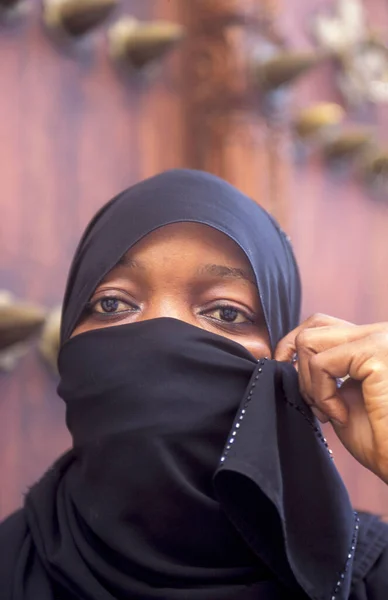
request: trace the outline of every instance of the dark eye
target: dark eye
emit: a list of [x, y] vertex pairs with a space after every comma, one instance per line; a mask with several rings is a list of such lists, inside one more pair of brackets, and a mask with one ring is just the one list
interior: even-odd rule
[[234, 322], [238, 319], [239, 315], [239, 311], [236, 308], [232, 307], [223, 307], [218, 310], [221, 319], [227, 322]]
[[105, 312], [115, 312], [118, 310], [120, 303], [118, 299], [114, 298], [106, 298], [100, 301], [100, 303], [101, 309]]
[[133, 311], [135, 307], [126, 302], [115, 297], [107, 297], [95, 301], [91, 303], [90, 310], [95, 313], [104, 314], [116, 314], [124, 312]]
[[220, 306], [214, 309], [207, 312], [206, 314], [217, 320], [225, 323], [236, 324], [240, 324], [250, 322], [252, 322], [253, 319], [248, 316], [247, 314], [235, 307], [230, 305], [231, 306]]

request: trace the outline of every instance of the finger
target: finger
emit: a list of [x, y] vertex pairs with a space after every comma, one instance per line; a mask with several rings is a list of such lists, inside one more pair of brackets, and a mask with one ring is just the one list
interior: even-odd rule
[[[309, 364], [310, 372], [310, 386], [306, 391], [313, 400], [313, 405], [324, 413], [332, 420], [343, 426], [348, 423], [349, 407], [340, 391], [336, 385], [336, 378], [345, 377], [348, 373], [352, 379], [362, 383], [364, 402], [368, 411], [381, 411], [385, 414], [387, 409], [385, 399], [387, 395], [388, 357], [388, 346], [387, 335], [374, 333], [360, 340], [355, 340], [329, 349], [311, 356]], [[384, 401], [378, 402], [380, 397]]]
[[311, 410], [316, 418], [323, 424], [328, 423], [330, 420], [330, 418], [324, 413], [314, 406], [310, 406]]
[[[340, 327], [336, 326], [327, 326], [303, 329], [295, 339], [295, 346], [298, 357], [298, 366], [300, 390], [303, 397], [308, 404], [313, 405], [315, 399], [312, 387], [311, 374], [311, 361], [314, 356], [328, 349], [344, 344], [354, 335], [352, 331], [358, 327], [353, 325], [349, 326], [345, 324]], [[332, 380], [333, 390], [337, 386], [336, 381]], [[361, 338], [364, 334], [359, 332], [358, 334]]]
[[[332, 376], [330, 367], [333, 360], [336, 360], [332, 356], [338, 348], [334, 348], [318, 354], [313, 355], [309, 361], [310, 385], [308, 391], [311, 397], [314, 408], [318, 410], [325, 415], [326, 420], [330, 420], [341, 426], [346, 425], [348, 418], [348, 409], [346, 404], [340, 394], [337, 386], [336, 379]], [[344, 346], [340, 346], [342, 353], [344, 352]]]
[[299, 386], [300, 392], [304, 399], [309, 405], [313, 405], [313, 401], [309, 394], [310, 385], [309, 360], [311, 356], [311, 352], [303, 346], [298, 345], [296, 341], [295, 346], [297, 350], [298, 362], [298, 372]]
[[[295, 331], [299, 331], [294, 340], [294, 347], [298, 357], [298, 363], [299, 383], [300, 391], [306, 402], [313, 407], [314, 403], [314, 399], [311, 393], [311, 380], [309, 363], [311, 358], [314, 354], [322, 349], [318, 342], [323, 331], [329, 331], [330, 339], [335, 338], [335, 332], [339, 329], [355, 327], [347, 322], [324, 315], [314, 315]], [[314, 413], [320, 421], [326, 422], [328, 419], [323, 412], [314, 407]], [[307, 328], [308, 323], [316, 325], [314, 328]], [[326, 326], [317, 325], [325, 322]]]
[[313, 329], [319, 327], [331, 326], [332, 327], [351, 326], [351, 323], [326, 315], [318, 313], [310, 317], [284, 337], [278, 344], [275, 350], [274, 359], [280, 361], [290, 361], [296, 350], [296, 344], [295, 342], [298, 335], [305, 329]]
[[305, 401], [310, 407], [316, 418], [323, 423], [325, 423], [330, 419], [325, 414], [314, 405], [314, 399], [311, 393], [312, 388], [311, 383], [310, 369], [309, 365], [311, 354], [303, 348], [300, 348], [300, 354], [298, 354], [298, 370], [299, 386], [300, 392]]
[[369, 325], [358, 326], [353, 324], [344, 324], [341, 326], [324, 326], [320, 327], [303, 329], [297, 336], [295, 340], [295, 344], [296, 350], [299, 356], [302, 349], [309, 351], [313, 354], [322, 352], [332, 347], [337, 346], [351, 342], [365, 339], [372, 335], [376, 334], [380, 335], [385, 333], [388, 337], [388, 323], [380, 323]]
[[[314, 405], [315, 396], [312, 389], [311, 376], [311, 361], [312, 357], [334, 347], [341, 347], [353, 341], [364, 344], [367, 339], [372, 335], [377, 335], [381, 337], [382, 333], [386, 330], [386, 335], [388, 338], [388, 329], [387, 324], [383, 323], [363, 326], [349, 325], [342, 321], [342, 326], [326, 326], [302, 329], [295, 339], [294, 345], [298, 356], [298, 367], [300, 390], [303, 397], [308, 404]], [[337, 387], [337, 382], [333, 379], [330, 385], [335, 393]], [[364, 346], [358, 348], [359, 354], [364, 352]], [[340, 377], [346, 377], [349, 373], [345, 373]], [[322, 416], [317, 417], [323, 422]]]

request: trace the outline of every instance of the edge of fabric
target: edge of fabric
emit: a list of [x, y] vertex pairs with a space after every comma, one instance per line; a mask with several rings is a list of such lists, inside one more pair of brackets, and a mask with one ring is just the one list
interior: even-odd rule
[[346, 489], [330, 455], [327, 444], [313, 415], [300, 396], [295, 369], [289, 364], [264, 361], [258, 365], [249, 390], [241, 406], [214, 481], [215, 489], [220, 502], [230, 519], [251, 546], [285, 584], [294, 590], [298, 583], [308, 596], [315, 600], [346, 600], [349, 594], [353, 559], [359, 525]]

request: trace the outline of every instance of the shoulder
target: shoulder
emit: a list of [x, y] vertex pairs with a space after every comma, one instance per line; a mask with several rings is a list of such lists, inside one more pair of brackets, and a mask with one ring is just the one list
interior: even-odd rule
[[0, 523], [0, 554], [3, 555], [3, 551], [7, 546], [8, 548], [20, 546], [27, 533], [27, 526], [24, 508], [13, 513]]
[[388, 596], [388, 525], [376, 516], [368, 513], [360, 513], [360, 524], [358, 540], [355, 555], [352, 582], [352, 591], [351, 600], [356, 600], [364, 598], [372, 598], [376, 600], [385, 600]]
[[28, 535], [28, 531], [24, 509], [21, 509], [11, 515], [0, 524], [0, 588], [3, 593], [11, 584], [17, 563], [21, 553], [27, 541]]
[[26, 529], [26, 522], [25, 513], [24, 509], [19, 509], [8, 516], [2, 521], [0, 523], [0, 540], [8, 533], [16, 528], [16, 530], [21, 531]]

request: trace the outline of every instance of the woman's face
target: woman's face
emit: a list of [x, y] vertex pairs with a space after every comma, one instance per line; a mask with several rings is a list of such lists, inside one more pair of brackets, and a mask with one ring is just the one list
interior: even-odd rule
[[208, 226], [194, 223], [181, 223], [165, 226], [149, 234], [132, 247], [97, 287], [80, 322], [73, 332], [72, 336], [94, 329], [164, 317], [171, 317], [223, 336], [241, 344], [257, 358], [271, 355], [269, 338], [253, 272], [243, 251], [226, 235]]

